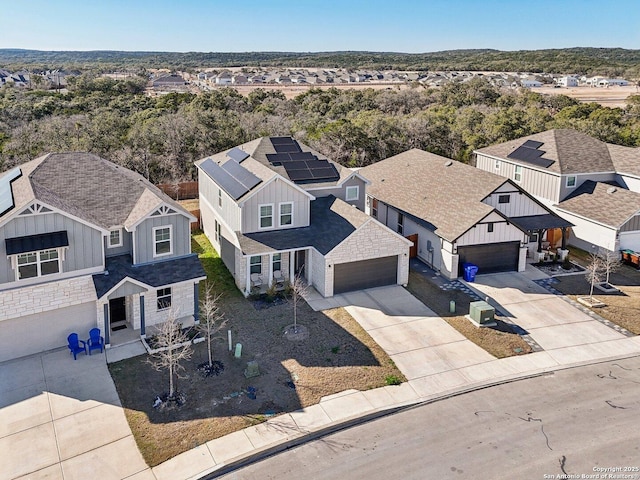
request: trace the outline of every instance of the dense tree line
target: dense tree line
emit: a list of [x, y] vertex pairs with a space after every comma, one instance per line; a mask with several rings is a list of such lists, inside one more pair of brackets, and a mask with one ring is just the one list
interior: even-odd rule
[[10, 49], [0, 49], [0, 66], [12, 70], [25, 69], [33, 71], [60, 68], [83, 71], [89, 68], [96, 68], [100, 71], [123, 70], [137, 71], [147, 68], [167, 68], [185, 71], [201, 68], [239, 67], [249, 65], [254, 66], [287, 67], [361, 68], [376, 69], [429, 71], [440, 70], [460, 70], [565, 73], [592, 75], [621, 76], [631, 80], [640, 80], [640, 51], [618, 48], [568, 48], [509, 52], [486, 49], [448, 51], [414, 54], [383, 52], [329, 52], [307, 53], [277, 52], [213, 53], [191, 52], [186, 53], [164, 52], [78, 51], [45, 51]]
[[411, 89], [363, 90], [314, 89], [289, 100], [281, 92], [258, 89], [244, 97], [232, 89], [222, 89], [200, 94], [179, 93], [150, 97], [143, 94], [144, 80], [117, 81], [85, 74], [69, 84], [69, 92], [31, 91], [5, 86], [0, 89], [0, 170], [5, 170], [50, 151], [89, 151], [139, 172], [155, 182], [189, 179], [194, 177], [193, 161], [261, 136], [274, 135], [291, 135], [344, 165], [362, 166], [413, 148], [419, 148], [462, 161], [469, 161], [472, 150], [552, 128], [574, 128], [611, 143], [640, 147], [640, 96], [633, 97], [626, 109], [613, 109], [593, 103], [583, 104], [564, 96], [545, 96], [526, 90], [501, 90], [480, 79], [464, 83], [452, 83], [440, 89], [426, 89], [417, 86]]

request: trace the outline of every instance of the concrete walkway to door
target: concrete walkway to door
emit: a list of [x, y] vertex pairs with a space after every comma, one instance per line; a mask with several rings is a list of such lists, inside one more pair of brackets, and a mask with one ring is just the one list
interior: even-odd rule
[[66, 348], [0, 363], [0, 480], [21, 478], [74, 479], [94, 478], [104, 480], [129, 478], [135, 480], [156, 479], [142, 458], [125, 417], [116, 389], [107, 368], [105, 354], [94, 351], [91, 356], [80, 354], [75, 362]]

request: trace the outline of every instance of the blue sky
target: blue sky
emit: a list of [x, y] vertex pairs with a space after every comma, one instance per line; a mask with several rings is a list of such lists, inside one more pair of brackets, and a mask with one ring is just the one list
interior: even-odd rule
[[253, 51], [283, 51], [306, 52], [347, 50], [388, 51], [418, 53], [452, 49], [485, 48], [508, 50], [559, 48], [578, 46], [640, 48], [640, 0], [534, 0], [530, 1], [506, 0], [266, 0], [30, 0], [25, 2], [7, 1], [0, 11], [0, 48], [20, 48], [46, 50], [120, 50], [226, 52]]

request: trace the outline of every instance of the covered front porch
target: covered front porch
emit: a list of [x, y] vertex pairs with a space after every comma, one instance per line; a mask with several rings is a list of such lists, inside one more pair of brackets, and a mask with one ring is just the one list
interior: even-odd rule
[[271, 289], [284, 290], [295, 278], [300, 277], [311, 285], [312, 279], [312, 257], [310, 248], [298, 248], [286, 250], [270, 252], [257, 255], [246, 255], [242, 258], [245, 264], [244, 287], [245, 295], [265, 293]]
[[564, 260], [569, 252], [567, 245], [570, 229], [573, 224], [558, 216], [550, 214], [511, 218], [510, 220], [522, 229], [526, 231], [529, 237], [527, 256], [532, 262], [559, 261]]

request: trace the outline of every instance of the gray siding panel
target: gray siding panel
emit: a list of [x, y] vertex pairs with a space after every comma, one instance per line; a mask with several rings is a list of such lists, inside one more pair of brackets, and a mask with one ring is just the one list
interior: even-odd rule
[[621, 232], [636, 231], [640, 230], [640, 215], [635, 215], [635, 216], [631, 218], [628, 222], [623, 225], [620, 229]]
[[220, 256], [223, 262], [231, 274], [235, 276], [235, 263], [236, 247], [223, 236], [221, 236], [220, 243]]
[[[323, 197], [331, 195], [341, 199], [350, 204], [355, 206], [363, 212], [365, 209], [365, 204], [366, 184], [360, 177], [353, 177], [344, 183], [341, 187], [318, 189], [311, 189], [307, 191], [317, 197]], [[346, 201], [346, 186], [359, 186], [359, 198], [355, 201]]]
[[125, 231], [123, 227], [121, 233], [123, 242], [123, 246], [110, 248], [107, 247], [108, 237], [104, 239], [105, 253], [106, 257], [108, 257], [126, 254], [132, 254], [132, 233]]
[[[175, 214], [155, 217], [149, 217], [136, 227], [135, 244], [135, 262], [138, 264], [152, 262], [161, 259], [166, 259], [188, 255], [190, 252], [190, 224], [189, 219], [181, 215]], [[160, 257], [154, 257], [154, 247], [153, 228], [158, 227], [167, 226], [172, 225], [172, 243], [173, 251], [171, 255], [167, 255]]]
[[40, 234], [57, 231], [67, 231], [69, 243], [62, 266], [62, 271], [66, 273], [96, 267], [103, 265], [102, 251], [103, 241], [102, 232], [58, 213], [49, 213], [37, 215], [16, 216], [0, 229], [0, 283], [5, 283], [15, 281], [15, 273], [6, 254], [6, 248], [5, 239], [30, 235]]

